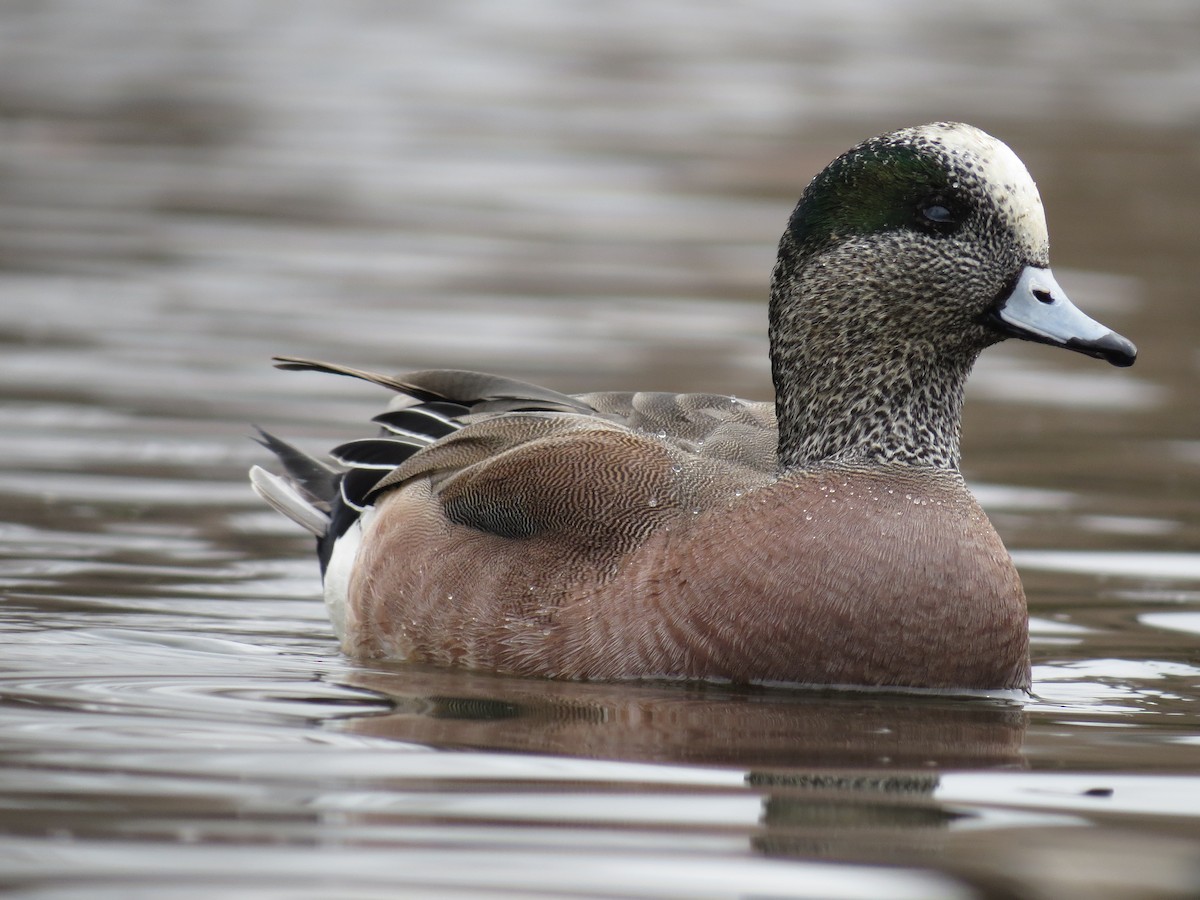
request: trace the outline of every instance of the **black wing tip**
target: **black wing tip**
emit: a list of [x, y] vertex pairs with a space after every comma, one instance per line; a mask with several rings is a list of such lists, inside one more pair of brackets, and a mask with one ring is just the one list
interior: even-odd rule
[[390, 470], [396, 468], [414, 454], [430, 444], [430, 440], [407, 439], [400, 437], [382, 437], [357, 439], [341, 444], [329, 451], [331, 457], [340, 464], [353, 468], [363, 468], [377, 470], [383, 469]]

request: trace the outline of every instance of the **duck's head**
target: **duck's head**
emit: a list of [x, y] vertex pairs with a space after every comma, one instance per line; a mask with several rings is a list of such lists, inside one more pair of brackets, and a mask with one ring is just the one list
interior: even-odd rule
[[[838, 403], [875, 415], [860, 402], [869, 393], [891, 401], [890, 416], [903, 424], [905, 408], [931, 400], [932, 389], [920, 387], [927, 380], [953, 401], [980, 350], [1009, 336], [1068, 348], [1124, 366], [1134, 363], [1135, 345], [1076, 309], [1049, 270], [1047, 224], [1038, 190], [1022, 162], [1005, 144], [969, 124], [938, 123], [896, 131], [869, 140], [844, 153], [813, 179], [795, 208], [782, 239], [772, 286], [771, 319], [773, 361], [783, 417], [792, 404], [798, 439], [821, 417], [839, 416]], [[802, 409], [785, 395], [807, 394], [806, 405], [820, 394], [827, 409]], [[795, 457], [840, 450], [815, 445]]]
[[805, 277], [818, 285], [825, 300], [866, 301], [871, 315], [888, 321], [896, 338], [906, 337], [903, 325], [936, 326], [944, 339], [961, 337], [980, 348], [1009, 336], [1065, 347], [1126, 367], [1134, 362], [1135, 345], [1078, 311], [1049, 271], [1048, 234], [1042, 203], [1034, 182], [1023, 163], [1007, 145], [975, 127], [959, 123], [936, 123], [888, 133], [855, 146], [826, 167], [809, 185], [791, 217], [781, 245], [776, 277], [782, 289]]

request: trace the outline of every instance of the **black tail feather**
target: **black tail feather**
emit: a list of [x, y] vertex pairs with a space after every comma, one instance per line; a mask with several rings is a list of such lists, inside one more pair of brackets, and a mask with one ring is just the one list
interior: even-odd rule
[[260, 437], [254, 439], [271, 452], [279, 459], [288, 475], [298, 488], [314, 503], [328, 509], [338, 493], [338, 484], [341, 472], [255, 425]]

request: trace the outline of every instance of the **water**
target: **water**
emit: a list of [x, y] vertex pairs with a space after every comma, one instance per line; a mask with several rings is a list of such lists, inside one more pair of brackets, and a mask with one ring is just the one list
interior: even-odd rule
[[[7, 3], [0, 12], [0, 614], [0, 890], [23, 898], [588, 897], [1188, 897], [1200, 892], [1200, 422], [1195, 400], [1200, 166], [1200, 18], [1189, 3], [1015, 3], [967, 12], [945, 3], [683, 4], [193, 2], [185, 5], [115, 2]], [[852, 142], [891, 127], [942, 118], [967, 119], [1007, 139], [1033, 169], [1048, 207], [1057, 276], [1077, 304], [1140, 344], [1139, 365], [1126, 371], [1042, 347], [1005, 345], [984, 357], [970, 388], [964, 450], [968, 477], [1018, 561], [1031, 602], [1035, 696], [1027, 702], [703, 687], [554, 684], [354, 662], [339, 656], [320, 605], [309, 541], [250, 495], [244, 470], [265, 456], [247, 437], [258, 422], [317, 450], [354, 435], [383, 398], [367, 385], [270, 369], [272, 353], [308, 355], [390, 370], [453, 364], [500, 371], [570, 390], [646, 387], [768, 396], [763, 295], [778, 233], [805, 179]]]

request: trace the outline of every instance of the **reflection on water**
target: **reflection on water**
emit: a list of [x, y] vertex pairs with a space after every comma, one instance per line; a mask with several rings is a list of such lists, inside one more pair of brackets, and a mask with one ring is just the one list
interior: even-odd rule
[[[69, 0], [0, 9], [0, 628], [0, 890], [26, 897], [722, 897], [1186, 897], [1200, 892], [1196, 835], [1200, 733], [1200, 409], [1194, 403], [1198, 209], [1196, 13], [1188, 3], [1015, 4], [949, 12], [941, 2], [885, 3], [575, 5], [464, 0], [441, 4], [85, 3]], [[763, 295], [779, 231], [804, 180], [851, 142], [896, 126], [941, 118], [968, 119], [1007, 139], [1030, 165], [1046, 199], [1059, 277], [1075, 301], [1140, 344], [1138, 367], [1119, 372], [1030, 345], [993, 350], [974, 377], [963, 438], [968, 475], [1020, 565], [1031, 602], [1035, 690], [1028, 702], [664, 685], [561, 685], [353, 662], [339, 656], [323, 614], [309, 542], [251, 497], [243, 473], [263, 455], [247, 437], [258, 422], [323, 449], [378, 409], [379, 396], [346, 380], [287, 377], [267, 364], [280, 351], [389, 370], [458, 364], [543, 380], [562, 390], [647, 387], [768, 395]]]
[[668, 686], [658, 690], [634, 685], [574, 685], [499, 678], [468, 674], [454, 677], [454, 695], [444, 695], [446, 676], [403, 667], [360, 666], [348, 683], [388, 698], [394, 706], [389, 715], [353, 719], [346, 726], [357, 733], [440, 746], [502, 749], [628, 760], [739, 766], [847, 766], [877, 768], [1020, 766], [1025, 717], [1019, 704], [992, 701], [844, 692], [738, 691], [713, 687]]

